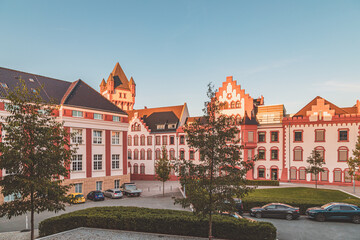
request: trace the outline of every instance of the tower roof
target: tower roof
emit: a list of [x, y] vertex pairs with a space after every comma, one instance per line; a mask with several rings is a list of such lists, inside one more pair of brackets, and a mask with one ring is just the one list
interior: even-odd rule
[[110, 74], [107, 81], [114, 81], [114, 88], [116, 88], [130, 90], [129, 86], [129, 82], [126, 76], [119, 63], [117, 62], [113, 70]]

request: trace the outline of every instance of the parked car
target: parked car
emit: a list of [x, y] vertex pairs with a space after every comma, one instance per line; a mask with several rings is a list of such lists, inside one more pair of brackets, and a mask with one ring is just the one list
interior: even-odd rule
[[69, 195], [70, 199], [71, 197], [71, 203], [74, 204], [85, 203], [85, 198], [83, 194], [81, 193], [72, 193], [70, 194]]
[[109, 189], [105, 191], [104, 194], [106, 197], [113, 198], [122, 198], [123, 196], [123, 195], [120, 189]]
[[121, 188], [120, 188], [124, 194], [124, 195], [129, 196], [140, 196], [142, 192], [142, 190], [141, 189], [137, 189], [136, 184], [134, 183], [126, 183], [122, 184]]
[[[235, 207], [237, 211], [238, 214], [242, 215], [243, 213], [243, 205], [242, 200], [238, 198], [234, 198], [235, 203]], [[229, 202], [225, 200], [224, 204], [225, 202], [225, 204], [229, 203]]]
[[95, 201], [101, 201], [105, 200], [103, 192], [99, 191], [92, 191], [87, 195], [87, 199]]
[[336, 203], [332, 202], [334, 203], [329, 203], [319, 207], [310, 208], [306, 210], [306, 215], [310, 218], [314, 219], [321, 222], [328, 220], [350, 220], [354, 223], [359, 224], [360, 222], [360, 207], [357, 206], [352, 204], [342, 203]]
[[280, 218], [284, 218], [288, 220], [296, 219], [300, 216], [299, 212], [299, 208], [293, 207], [289, 205], [280, 203], [271, 203], [265, 205], [261, 207], [255, 207], [250, 210], [250, 214], [251, 216], [255, 216], [256, 218], [269, 217]]

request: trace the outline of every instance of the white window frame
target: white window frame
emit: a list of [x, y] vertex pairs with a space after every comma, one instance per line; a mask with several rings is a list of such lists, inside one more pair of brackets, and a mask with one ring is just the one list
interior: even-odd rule
[[98, 191], [102, 191], [102, 189], [103, 181], [96, 181], [96, 190]]
[[72, 156], [72, 159], [71, 163], [72, 167], [72, 171], [82, 171], [82, 154], [76, 154]]
[[[100, 130], [93, 130], [93, 144], [102, 144], [102, 131]], [[101, 134], [98, 134], [99, 133]]]
[[114, 187], [115, 189], [119, 189], [120, 187], [120, 180], [119, 179], [115, 179], [114, 182]]
[[120, 143], [120, 132], [112, 132], [112, 144], [115, 145], [119, 145]]
[[112, 154], [112, 169], [120, 169], [120, 154]]
[[83, 117], [83, 112], [81, 111], [76, 110], [72, 110], [72, 117]]
[[80, 144], [84, 143], [81, 141], [83, 141], [82, 136], [83, 129], [74, 129], [76, 128], [72, 129], [72, 133], [73, 135], [71, 139], [72, 144]]
[[94, 114], [94, 119], [99, 120], [103, 120], [103, 114], [95, 113]]
[[114, 122], [120, 122], [120, 117], [118, 116], [114, 116], [112, 117]]
[[81, 183], [75, 183], [74, 185], [75, 189], [75, 193], [83, 193], [82, 188], [83, 190], [83, 184]]
[[93, 157], [93, 170], [100, 170], [104, 169], [102, 167], [102, 154], [94, 154]]

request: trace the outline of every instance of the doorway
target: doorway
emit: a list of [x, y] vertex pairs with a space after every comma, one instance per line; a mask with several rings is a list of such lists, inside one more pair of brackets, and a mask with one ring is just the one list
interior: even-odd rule
[[278, 169], [271, 169], [271, 180], [278, 180]]

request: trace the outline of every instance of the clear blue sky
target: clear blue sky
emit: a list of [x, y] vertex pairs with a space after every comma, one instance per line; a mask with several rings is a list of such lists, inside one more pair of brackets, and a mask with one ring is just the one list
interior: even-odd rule
[[264, 96], [266, 105], [284, 103], [288, 113], [295, 113], [312, 99], [319, 95], [341, 107], [352, 106], [360, 96], [360, 0], [283, 1], [195, 0], [186, 1], [170, 0], [158, 1], [152, 0], [136, 1], [36, 1], [0, 0], [0, 66], [70, 81], [74, 81], [80, 78], [99, 91], [99, 85], [103, 77], [106, 79], [118, 61], [128, 77], [133, 76], [137, 86], [136, 108], [180, 105], [187, 101], [191, 116], [200, 115], [206, 95], [206, 85], [211, 81], [219, 88], [226, 77], [232, 75], [253, 98]]

